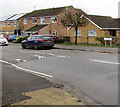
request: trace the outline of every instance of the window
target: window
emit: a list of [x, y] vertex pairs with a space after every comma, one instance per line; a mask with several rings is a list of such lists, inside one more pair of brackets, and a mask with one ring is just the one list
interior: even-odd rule
[[37, 18], [33, 17], [35, 18], [32, 18], [32, 23], [35, 24], [37, 23]]
[[51, 17], [51, 22], [53, 23], [57, 23], [57, 18], [55, 17]]
[[26, 24], [28, 23], [28, 19], [26, 17], [24, 20], [23, 18], [23, 23]]
[[2, 24], [3, 28], [5, 25], [5, 23], [3, 21]]
[[45, 18], [43, 16], [41, 19], [40, 17], [41, 23], [45, 23]]
[[52, 31], [51, 33], [56, 36], [57, 36], [57, 31]]
[[17, 26], [17, 22], [15, 20], [14, 25], [15, 26]]
[[7, 26], [10, 26], [10, 22], [7, 22]]
[[[77, 36], [81, 36], [82, 34], [81, 30], [77, 30]], [[74, 29], [74, 36], [76, 36], [76, 33]]]
[[96, 30], [88, 30], [88, 36], [96, 36]]

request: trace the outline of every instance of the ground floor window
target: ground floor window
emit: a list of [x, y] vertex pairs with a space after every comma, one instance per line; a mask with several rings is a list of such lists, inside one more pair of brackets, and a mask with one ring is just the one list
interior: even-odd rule
[[88, 36], [96, 36], [96, 30], [88, 30]]
[[[77, 30], [77, 36], [81, 36], [82, 34], [81, 30]], [[74, 29], [74, 36], [76, 36], [76, 31]]]
[[58, 35], [58, 32], [57, 31], [53, 31], [50, 33], [56, 36]]

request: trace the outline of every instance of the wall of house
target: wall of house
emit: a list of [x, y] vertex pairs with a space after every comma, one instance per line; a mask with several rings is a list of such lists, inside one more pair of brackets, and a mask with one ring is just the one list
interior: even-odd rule
[[8, 22], [5, 22], [5, 26], [2, 26], [2, 21], [0, 26], [2, 27], [0, 28], [3, 33], [14, 33], [14, 29], [17, 27], [14, 25], [14, 21], [9, 21], [10, 25], [11, 26], [8, 26]]
[[39, 35], [46, 34], [50, 34], [50, 26], [49, 25], [45, 27], [38, 32]]
[[[86, 26], [82, 27], [80, 27], [77, 29], [81, 31], [81, 36], [78, 36], [78, 43], [88, 43], [92, 44], [93, 43], [97, 43], [95, 44], [100, 43], [94, 39], [96, 38], [94, 37], [99, 36], [104, 36], [109, 33], [108, 32], [107, 30], [102, 30], [92, 23], [90, 22], [88, 22]], [[73, 27], [70, 31], [69, 29], [69, 34], [71, 38], [71, 42], [74, 42], [75, 40], [74, 32], [74, 28]], [[96, 30], [96, 36], [88, 36], [88, 30]]]

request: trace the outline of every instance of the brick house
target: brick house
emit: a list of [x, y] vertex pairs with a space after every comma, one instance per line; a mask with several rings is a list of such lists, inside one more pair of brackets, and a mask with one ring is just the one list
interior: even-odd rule
[[92, 15], [88, 15], [83, 11], [81, 9], [77, 9], [72, 6], [66, 6], [68, 7], [51, 8], [49, 9], [35, 10], [32, 12], [25, 14], [17, 14], [13, 16], [8, 18], [7, 20], [0, 22], [1, 25], [0, 29], [2, 32], [3, 34], [4, 32], [7, 33], [9, 32], [13, 33], [14, 29], [18, 28], [21, 30], [22, 34], [22, 35], [41, 34], [53, 34], [57, 36], [70, 36], [71, 38], [71, 42], [74, 42], [75, 37], [74, 34], [74, 28], [71, 28], [69, 31], [68, 28], [62, 25], [61, 20], [65, 14], [65, 13], [72, 12], [70, 13], [80, 12], [88, 21], [87, 25], [83, 27], [79, 27], [78, 30], [78, 43], [100, 43], [97, 41], [95, 41], [95, 37], [98, 36], [105, 36], [110, 35], [117, 38], [120, 38], [120, 19], [113, 19], [112, 17], [102, 16]]
[[[78, 43], [100, 43], [97, 41], [95, 41], [95, 37], [97, 36], [101, 37], [99, 36], [110, 36], [118, 39], [118, 43], [120, 43], [120, 19], [113, 19], [112, 17], [104, 16], [90, 15], [86, 15], [88, 16], [82, 16], [85, 17], [88, 21], [87, 25], [83, 27], [79, 27], [78, 30]], [[75, 38], [74, 29], [73, 27], [69, 32], [69, 36], [71, 37], [71, 42], [74, 42]]]
[[[72, 6], [67, 6], [67, 7], [51, 8], [50, 9], [36, 10], [32, 12], [25, 15], [20, 19], [22, 23], [22, 28], [21, 28], [23, 32], [24, 33], [28, 33], [29, 35], [32, 34], [53, 34], [57, 36], [66, 36], [67, 28], [63, 26], [61, 22], [61, 18], [63, 17], [65, 13], [70, 12], [77, 12], [78, 10], [78, 9], [76, 9]], [[81, 10], [79, 9], [79, 11], [81, 11], [81, 13], [86, 13]]]
[[17, 27], [18, 29], [20, 25], [19, 24], [21, 23], [18, 23], [19, 18], [23, 16], [24, 14], [25, 16], [25, 13], [21, 13], [19, 14], [15, 14], [6, 18], [5, 19], [0, 21], [0, 33], [5, 34], [14, 34], [14, 31]]

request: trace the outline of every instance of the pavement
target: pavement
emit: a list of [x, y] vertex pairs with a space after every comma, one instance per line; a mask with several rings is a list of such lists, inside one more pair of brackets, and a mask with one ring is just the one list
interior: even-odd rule
[[11, 105], [81, 105], [85, 106], [84, 105], [81, 101], [82, 100], [79, 100], [70, 94], [66, 92], [63, 90], [57, 88], [51, 87], [43, 89], [42, 89], [29, 92], [22, 93], [25, 95], [30, 97], [31, 98], [20, 102], [18, 102]]
[[60, 49], [71, 50], [85, 51], [90, 52], [95, 52], [108, 53], [120, 53], [120, 49], [119, 48], [107, 47], [102, 47], [88, 46], [79, 46], [71, 45], [73, 46], [69, 45], [61, 45], [55, 44], [54, 48]]
[[13, 106], [14, 107], [19, 106], [17, 107], [29, 106], [31, 107], [35, 105], [80, 105], [84, 106], [85, 104], [79, 99], [74, 96], [69, 92], [65, 90], [64, 89], [64, 85], [60, 84], [54, 83], [48, 79], [39, 75], [28, 73], [15, 68], [9, 65], [10, 64], [3, 63], [2, 66], [2, 78], [3, 76], [2, 83], [2, 89], [3, 87], [2, 94], [2, 106], [5, 107]]

